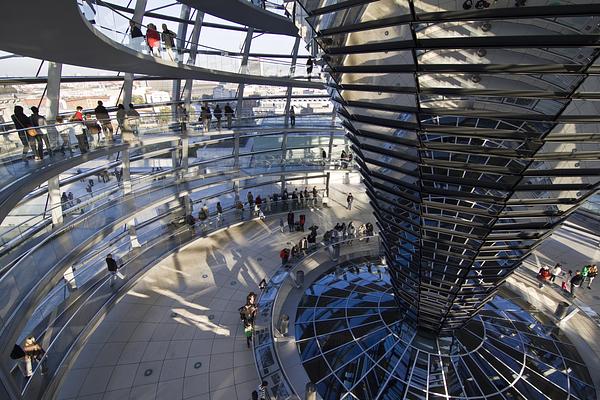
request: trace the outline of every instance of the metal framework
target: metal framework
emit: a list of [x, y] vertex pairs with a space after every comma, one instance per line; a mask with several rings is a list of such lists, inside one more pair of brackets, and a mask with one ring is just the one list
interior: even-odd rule
[[308, 18], [299, 22], [315, 32], [329, 76], [328, 87], [358, 156], [389, 260], [396, 299], [407, 320], [414, 321], [420, 329], [447, 334], [465, 325], [496, 293], [501, 284], [542, 240], [599, 187], [598, 127], [600, 107], [590, 100], [599, 98], [598, 72], [600, 5], [590, 4], [517, 7], [506, 0], [466, 10], [460, 4], [405, 0], [355, 0], [332, 2], [313, 0], [299, 0]]

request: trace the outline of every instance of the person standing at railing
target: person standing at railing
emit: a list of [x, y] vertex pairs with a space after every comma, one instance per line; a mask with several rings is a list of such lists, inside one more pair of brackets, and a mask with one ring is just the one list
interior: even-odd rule
[[71, 155], [73, 152], [70, 143], [70, 135], [73, 130], [72, 125], [68, 124], [64, 124], [64, 118], [61, 116], [57, 116], [56, 121], [58, 125], [57, 128], [60, 137], [62, 141], [60, 150], [63, 155], [65, 154], [65, 150], [68, 149]]
[[103, 105], [103, 101], [98, 101], [98, 106], [94, 110], [96, 119], [100, 122], [104, 136], [105, 136], [108, 143], [113, 142], [113, 128], [108, 111]]
[[[46, 147], [48, 153], [50, 157], [53, 157], [53, 152], [48, 135], [47, 127], [46, 129], [45, 126], [48, 125], [46, 118], [42, 115], [39, 114], [39, 109], [34, 106], [29, 109], [33, 112], [30, 118], [33, 126], [36, 127], [37, 134], [35, 137], [38, 142], [38, 149], [40, 149], [39, 141], [43, 141]], [[43, 159], [43, 146], [41, 152], [41, 156]]]
[[23, 161], [27, 161], [27, 154], [31, 146], [31, 148], [34, 154], [36, 160], [38, 159], [36, 151], [35, 143], [35, 139], [28, 134], [29, 129], [32, 125], [30, 120], [24, 113], [23, 107], [19, 106], [15, 106], [13, 115], [10, 116], [18, 132], [19, 139], [23, 147], [22, 153], [22, 157]]
[[234, 113], [234, 111], [230, 105], [227, 102], [224, 108], [224, 112], [227, 122], [227, 128], [230, 129], [232, 128], [232, 121]]
[[220, 202], [217, 202], [216, 206], [217, 212], [217, 226], [219, 226], [223, 220], [222, 213], [223, 215], [223, 210], [222, 206]]
[[210, 121], [209, 114], [210, 116], [210, 110], [207, 102], [204, 102], [202, 106], [201, 107], [201, 113], [200, 118], [203, 125], [203, 132], [207, 133], [208, 131], [209, 133]]
[[220, 133], [221, 129], [221, 121], [223, 113], [219, 105], [217, 104], [213, 112], [213, 114], [215, 117], [217, 121], [217, 128]]
[[311, 81], [311, 75], [313, 71], [313, 68], [314, 64], [311, 56], [309, 56], [306, 63], [306, 72], [307, 70], [308, 81]]
[[125, 108], [123, 104], [118, 104], [117, 108], [116, 117], [118, 126], [117, 129], [121, 133], [122, 137], [125, 130], [126, 112]]
[[143, 51], [142, 50], [142, 44], [144, 40], [144, 36], [139, 26], [132, 20], [129, 21], [130, 29], [130, 44], [133, 49], [139, 52]]
[[135, 136], [139, 136], [139, 132], [140, 114], [135, 109], [134, 104], [130, 103], [128, 107], [129, 109], [127, 112], [127, 116], [128, 122]]
[[76, 111], [73, 115], [68, 121], [77, 123], [73, 126], [75, 132], [75, 136], [81, 153], [83, 154], [87, 153], [89, 149], [89, 145], [86, 137], [86, 133], [84, 129], [83, 115], [82, 110], [84, 109], [80, 106], [76, 106]]
[[156, 57], [160, 57], [160, 41], [161, 43], [160, 35], [157, 30], [154, 24], [151, 23], [147, 25], [146, 38], [146, 42], [150, 50], [151, 54]]
[[166, 24], [162, 23], [162, 33], [161, 35], [165, 53], [168, 60], [178, 62], [177, 57], [176, 50], [174, 50], [175, 46], [175, 38], [178, 36], [174, 32], [169, 30]]

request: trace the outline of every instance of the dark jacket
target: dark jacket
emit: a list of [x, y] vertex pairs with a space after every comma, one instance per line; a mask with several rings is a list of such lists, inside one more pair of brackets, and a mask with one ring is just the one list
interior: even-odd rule
[[143, 37], [143, 34], [141, 30], [138, 26], [135, 26], [135, 27], [131, 29], [131, 36], [132, 38]]
[[108, 271], [112, 272], [116, 272], [118, 269], [117, 261], [112, 258], [108, 258], [107, 256], [106, 260]]
[[229, 114], [233, 114], [234, 112], [234, 110], [229, 106], [227, 105], [224, 107], [224, 111], [226, 115]]
[[583, 276], [581, 275], [576, 275], [571, 278], [570, 283], [575, 286], [580, 286], [583, 282]]
[[107, 122], [111, 119], [110, 118], [108, 111], [103, 105], [100, 105], [95, 108], [95, 113], [96, 119], [100, 121], [101, 122]]
[[219, 106], [216, 106], [213, 112], [214, 117], [217, 119], [221, 119], [222, 117], [222, 111]]
[[293, 225], [294, 223], [294, 214], [293, 212], [289, 212], [287, 216], [287, 221], [289, 225]]
[[174, 40], [175, 39], [177, 35], [173, 32], [167, 29], [166, 32], [164, 29], [161, 35], [162, 36], [162, 40], [166, 48], [171, 48], [175, 47], [175, 43]]

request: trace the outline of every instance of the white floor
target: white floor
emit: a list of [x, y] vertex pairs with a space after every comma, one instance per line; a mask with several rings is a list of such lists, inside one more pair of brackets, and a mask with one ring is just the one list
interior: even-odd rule
[[[279, 250], [289, 242], [298, 242], [303, 233], [280, 233], [278, 217], [262, 222], [251, 222], [194, 242], [161, 262], [149, 271], [121, 301], [112, 308], [87, 343], [67, 375], [57, 397], [62, 400], [159, 399], [248, 400], [259, 382], [251, 351], [247, 347], [237, 309], [243, 304], [249, 291], [258, 292], [257, 284], [263, 277], [267, 277], [280, 265]], [[345, 194], [332, 190], [330, 207], [307, 214], [307, 224], [318, 223], [320, 236], [338, 221], [374, 221], [364, 193], [360, 193], [357, 187], [343, 186], [343, 190], [354, 189], [355, 201], [351, 215], [341, 204], [345, 204]]]

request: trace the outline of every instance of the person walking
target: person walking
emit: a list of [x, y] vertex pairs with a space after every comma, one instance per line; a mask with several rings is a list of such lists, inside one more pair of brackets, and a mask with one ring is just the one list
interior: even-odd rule
[[577, 271], [574, 276], [570, 279], [570, 291], [573, 298], [576, 298], [576, 288], [579, 288], [583, 282], [584, 281], [583, 276], [582, 276], [580, 271]]
[[540, 289], [544, 287], [545, 283], [549, 280], [551, 276], [551, 271], [550, 273], [549, 267], [545, 266], [539, 270], [537, 277], [540, 283], [539, 282], [539, 287]]
[[161, 39], [156, 27], [152, 22], [147, 25], [146, 38], [146, 42], [150, 51], [151, 55], [155, 57], [160, 57], [160, 45]]
[[584, 283], [588, 276], [590, 265], [586, 265], [582, 268], [581, 273], [581, 275], [583, 278]]
[[598, 273], [598, 269], [596, 265], [594, 264], [593, 264], [589, 267], [588, 272], [588, 283], [587, 288], [590, 289], [591, 289], [591, 285]]
[[33, 129], [29, 129], [32, 125], [31, 121], [24, 112], [23, 106], [14, 106], [13, 113], [10, 117], [18, 131], [19, 139], [23, 147], [22, 152], [22, 160], [27, 162], [27, 155], [30, 147], [36, 160], [40, 160], [34, 137], [37, 135], [37, 131]]
[[220, 133], [221, 130], [221, 121], [223, 114], [223, 113], [219, 105], [217, 104], [213, 112], [213, 114], [217, 121], [217, 128]]
[[289, 211], [287, 215], [287, 220], [289, 231], [289, 232], [293, 232], [294, 230], [294, 213], [291, 211]]
[[283, 217], [280, 217], [279, 221], [280, 229], [281, 233], [284, 233], [285, 226]]
[[282, 261], [282, 266], [286, 265], [288, 263], [290, 255], [290, 250], [287, 248], [283, 248], [280, 252], [280, 257]]
[[142, 50], [142, 44], [144, 40], [144, 36], [139, 26], [132, 20], [129, 21], [130, 31], [130, 47], [136, 51], [141, 52]]
[[306, 72], [307, 70], [308, 81], [311, 81], [311, 76], [313, 69], [314, 64], [311, 56], [309, 56], [306, 63]]
[[557, 263], [553, 269], [551, 271], [551, 276], [549, 281], [553, 283], [555, 282], [556, 278], [562, 274], [562, 270], [561, 265], [560, 263]]
[[254, 204], [254, 198], [251, 192], [249, 191], [247, 194], [247, 201], [250, 208], [252, 209], [252, 208]]
[[241, 222], [244, 218], [244, 207], [242, 202], [238, 200], [236, 204], [236, 209], [237, 209], [239, 214], [240, 220]]
[[110, 118], [108, 110], [103, 106], [103, 101], [98, 101], [98, 105], [94, 110], [96, 118], [101, 125], [103, 133], [108, 143], [113, 143], [113, 127]]
[[107, 267], [109, 274], [109, 283], [111, 287], [114, 285], [114, 281], [116, 280], [118, 271], [118, 266], [117, 261], [113, 258], [112, 254], [109, 253], [106, 257], [106, 261]]
[[350, 193], [348, 193], [347, 200], [347, 209], [350, 211], [352, 208], [353, 199], [353, 195]]
[[308, 241], [306, 236], [304, 236], [301, 240], [299, 244], [300, 251], [302, 252], [305, 257], [307, 255], [308, 245]]
[[303, 232], [304, 232], [304, 227], [306, 219], [306, 218], [305, 214], [300, 214], [299, 219], [300, 230]]
[[294, 106], [291, 106], [289, 113], [290, 121], [290, 123], [291, 127], [295, 127], [295, 113]]
[[234, 113], [234, 111], [229, 104], [227, 102], [224, 108], [224, 112], [227, 122], [227, 128], [230, 129], [232, 128], [232, 121]]
[[162, 40], [165, 52], [166, 58], [171, 61], [177, 62], [177, 57], [176, 50], [174, 50], [175, 46], [175, 38], [178, 36], [174, 32], [169, 30], [166, 24], [162, 23]]

